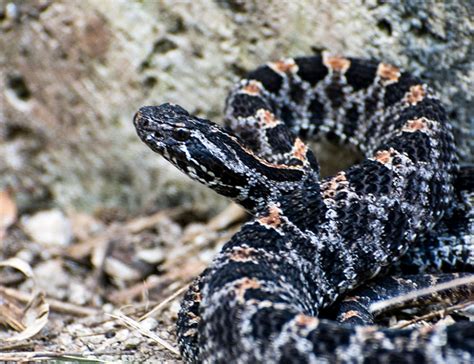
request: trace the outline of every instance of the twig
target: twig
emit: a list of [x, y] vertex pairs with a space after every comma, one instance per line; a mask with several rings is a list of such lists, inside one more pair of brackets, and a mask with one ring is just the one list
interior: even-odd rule
[[[56, 300], [55, 299], [47, 298], [47, 302], [50, 306], [51, 310], [76, 316], [90, 316], [98, 314], [102, 311], [98, 309], [88, 307], [84, 307], [69, 303]], [[20, 301], [20, 302], [27, 303], [31, 301], [34, 295], [22, 292], [12, 288], [0, 287], [0, 293], [11, 297]]]
[[459, 304], [446, 308], [441, 309], [412, 319], [408, 321], [401, 322], [389, 327], [395, 329], [400, 329], [416, 323], [422, 321], [427, 321], [436, 317], [440, 317], [441, 318], [452, 312], [463, 309], [473, 304], [472, 302], [466, 302]]
[[138, 321], [142, 321], [151, 316], [152, 316], [158, 312], [165, 306], [174, 299], [188, 289], [189, 285], [184, 285], [186, 286], [182, 287], [166, 298], [161, 302], [155, 306], [152, 310], [147, 313], [139, 318]]
[[139, 217], [132, 220], [126, 223], [124, 227], [131, 233], [137, 233], [154, 226], [164, 218], [167, 218], [182, 214], [185, 211], [189, 210], [191, 206], [180, 206], [178, 207], [162, 210], [152, 215], [143, 217]]
[[148, 337], [155, 341], [169, 351], [179, 357], [180, 355], [179, 351], [167, 342], [151, 331], [143, 326], [140, 322], [136, 321], [129, 317], [122, 314], [122, 313], [115, 314], [117, 315], [111, 314], [107, 314], [120, 321], [127, 326], [136, 330], [140, 332], [144, 336]]
[[466, 277], [459, 278], [443, 283], [437, 284], [431, 287], [426, 288], [412, 291], [406, 294], [389, 299], [374, 303], [375, 304], [370, 305], [370, 312], [381, 312], [386, 310], [390, 307], [395, 306], [397, 307], [402, 305], [407, 302], [414, 300], [420, 297], [441, 291], [457, 287], [463, 285], [470, 285], [474, 284], [474, 275]]
[[[84, 353], [72, 352], [55, 352], [43, 351], [45, 352], [37, 351], [39, 352], [21, 351], [23, 352], [0, 353], [0, 362], [27, 362], [33, 360], [41, 360], [60, 359], [62, 358], [77, 361], [98, 362], [105, 363], [106, 361], [98, 359], [92, 358], [86, 358]], [[113, 351], [109, 352], [94, 352], [87, 355], [99, 356], [100, 355], [122, 355], [125, 353], [122, 351]]]

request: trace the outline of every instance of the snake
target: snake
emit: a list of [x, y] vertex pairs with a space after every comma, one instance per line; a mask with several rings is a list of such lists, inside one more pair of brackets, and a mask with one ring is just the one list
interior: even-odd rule
[[[223, 126], [193, 115], [174, 103], [141, 107], [132, 119], [138, 136], [150, 148], [161, 155], [188, 176], [243, 206], [252, 216], [223, 247], [203, 273], [194, 280], [183, 299], [177, 322], [178, 341], [184, 361], [196, 363], [357, 363], [401, 362], [408, 363], [471, 363], [474, 359], [474, 323], [462, 319], [452, 325], [436, 325], [397, 329], [376, 326], [368, 306], [381, 299], [392, 298], [411, 289], [429, 288], [454, 278], [469, 280], [449, 291], [464, 299], [473, 297], [474, 242], [473, 169], [461, 169], [450, 122], [445, 109], [433, 90], [418, 78], [396, 66], [378, 61], [325, 54], [271, 61], [250, 72], [232, 88], [227, 98]], [[319, 164], [309, 142], [327, 139], [362, 155], [359, 162], [329, 177], [321, 178]], [[465, 271], [434, 276], [429, 273], [404, 276], [409, 265], [441, 271], [443, 266]], [[326, 317], [324, 312], [339, 303], [338, 317]]]

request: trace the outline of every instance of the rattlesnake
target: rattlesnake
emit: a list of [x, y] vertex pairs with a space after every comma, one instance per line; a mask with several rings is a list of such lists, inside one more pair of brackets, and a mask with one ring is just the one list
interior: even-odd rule
[[[189, 362], [279, 362], [283, 363], [338, 362], [345, 363], [392, 362], [471, 362], [474, 357], [474, 323], [463, 321], [451, 326], [437, 326], [403, 330], [382, 329], [367, 325], [370, 320], [353, 305], [342, 309], [338, 322], [319, 317], [321, 311], [352, 290], [395, 264], [403, 270], [400, 258], [409, 250], [412, 264], [427, 246], [445, 252], [432, 259], [454, 267], [460, 260], [467, 272], [474, 268], [472, 169], [463, 180], [468, 186], [456, 195], [453, 184], [459, 169], [451, 128], [443, 107], [430, 88], [418, 79], [392, 65], [373, 61], [324, 55], [289, 59], [269, 63], [251, 72], [233, 88], [226, 102], [226, 128], [193, 116], [179, 106], [171, 104], [142, 107], [135, 116], [134, 123], [140, 138], [153, 150], [161, 154], [186, 174], [245, 207], [254, 216], [222, 249], [213, 262], [194, 282], [184, 298], [178, 320], [178, 337], [183, 357]], [[320, 179], [318, 162], [305, 141], [322, 137], [354, 146], [366, 157], [360, 163], [327, 178]], [[443, 240], [438, 236], [454, 234], [445, 226], [459, 214], [463, 215], [455, 234]], [[473, 280], [453, 290], [465, 298], [473, 295]], [[412, 287], [430, 287], [434, 279], [411, 277]], [[366, 297], [365, 305], [378, 297]]]

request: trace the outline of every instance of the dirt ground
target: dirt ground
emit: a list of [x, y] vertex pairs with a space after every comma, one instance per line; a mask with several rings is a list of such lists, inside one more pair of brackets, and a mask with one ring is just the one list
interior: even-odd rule
[[[233, 203], [213, 217], [191, 206], [182, 206], [158, 211], [142, 216], [122, 216], [111, 210], [95, 215], [80, 213], [63, 213], [59, 210], [46, 210], [18, 216], [15, 201], [7, 190], [0, 193], [0, 236], [1, 240], [0, 271], [0, 362], [32, 362], [57, 360], [72, 362], [152, 362], [175, 363], [181, 362], [176, 342], [175, 323], [180, 306], [179, 302], [192, 279], [208, 265], [217, 251], [235, 233], [246, 218], [244, 211]], [[442, 325], [452, 323], [462, 316], [472, 316], [472, 300], [457, 305], [447, 302], [440, 307], [419, 306], [416, 311], [383, 318], [390, 327], [405, 327], [409, 325], [433, 325], [425, 319], [433, 320]]]
[[[2, 252], [0, 256], [0, 323], [4, 325], [0, 331], [0, 361], [37, 361], [41, 360], [92, 361], [128, 361], [181, 362], [176, 343], [175, 322], [179, 308], [179, 301], [188, 284], [210, 261], [215, 252], [237, 229], [244, 217], [243, 211], [235, 205], [231, 205], [212, 219], [200, 215], [190, 206], [183, 206], [137, 217], [117, 217], [109, 210], [109, 215], [95, 216], [80, 214], [63, 214], [57, 210], [42, 211], [30, 216], [15, 216], [13, 224], [3, 231]], [[0, 202], [1, 220], [15, 214], [14, 202], [4, 191]]]

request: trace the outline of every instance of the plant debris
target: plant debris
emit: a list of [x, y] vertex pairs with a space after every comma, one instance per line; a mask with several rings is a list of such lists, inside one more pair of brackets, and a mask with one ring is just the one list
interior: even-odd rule
[[198, 218], [191, 206], [183, 206], [155, 212], [145, 216], [103, 220], [98, 216], [55, 210], [39, 211], [29, 216], [10, 217], [8, 226], [4, 224], [4, 245], [0, 257], [0, 361], [72, 360], [77, 362], [138, 361], [152, 360], [156, 361], [181, 362], [176, 346], [175, 325], [180, 300], [191, 280], [205, 268], [221, 245], [237, 230], [246, 217], [244, 211], [235, 205], [231, 205], [225, 211], [211, 218]]

